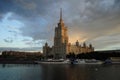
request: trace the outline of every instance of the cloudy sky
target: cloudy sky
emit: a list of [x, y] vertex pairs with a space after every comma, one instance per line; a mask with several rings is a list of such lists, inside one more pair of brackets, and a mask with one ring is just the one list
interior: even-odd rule
[[54, 29], [57, 24], [59, 20], [59, 16], [60, 8], [62, 8], [63, 12], [63, 19], [66, 26], [68, 27], [69, 41], [70, 42], [74, 44], [75, 41], [78, 40], [82, 43], [82, 42], [86, 42], [87, 44], [92, 43], [95, 48], [95, 50], [101, 50], [120, 49], [120, 0], [0, 0], [0, 50], [26, 50], [41, 51], [43, 46], [45, 42], [48, 42], [51, 46], [53, 45]]

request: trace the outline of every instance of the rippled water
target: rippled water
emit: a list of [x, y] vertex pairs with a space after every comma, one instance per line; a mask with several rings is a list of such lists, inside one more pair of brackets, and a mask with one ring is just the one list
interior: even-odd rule
[[38, 64], [34, 65], [30, 64], [9, 64], [3, 65], [5, 64], [0, 64], [0, 80], [120, 80], [120, 65], [67, 65], [61, 64], [63, 65], [50, 64], [46, 64], [42, 65]]

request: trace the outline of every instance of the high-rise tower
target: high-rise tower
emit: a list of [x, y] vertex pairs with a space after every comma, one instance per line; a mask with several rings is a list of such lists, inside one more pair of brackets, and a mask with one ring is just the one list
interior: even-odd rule
[[80, 46], [78, 39], [75, 45], [70, 44], [72, 43], [67, 43], [69, 42], [68, 37], [67, 31], [67, 27], [66, 27], [62, 18], [62, 9], [60, 9], [60, 18], [58, 23], [56, 28], [55, 26], [54, 42], [54, 45], [52, 47], [48, 46], [47, 42], [43, 47], [43, 53], [46, 59], [50, 56], [52, 55], [55, 59], [59, 59], [64, 58], [62, 59], [66, 58], [66, 55], [70, 53], [81, 54], [82, 53], [86, 53], [93, 52], [94, 51], [94, 47], [91, 45], [87, 46], [85, 42], [82, 47], [81, 44]]
[[54, 57], [57, 58], [64, 58], [67, 51], [66, 52], [67, 49], [68, 41], [67, 28], [64, 23], [63, 19], [62, 18], [62, 8], [60, 11], [60, 19], [58, 24], [56, 28], [55, 29], [54, 43]]

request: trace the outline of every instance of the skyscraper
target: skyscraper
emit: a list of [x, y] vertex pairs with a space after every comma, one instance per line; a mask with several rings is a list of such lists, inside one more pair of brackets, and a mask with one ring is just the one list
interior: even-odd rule
[[79, 46], [79, 42], [77, 39], [76, 45], [71, 45], [71, 43], [69, 43], [67, 31], [67, 27], [66, 27], [62, 18], [62, 8], [60, 11], [60, 19], [58, 24], [56, 28], [55, 26], [54, 42], [54, 44], [52, 48], [50, 48], [46, 42], [45, 46], [43, 46], [43, 52], [44, 56], [46, 56], [53, 55], [54, 57], [55, 58], [60, 59], [61, 58], [65, 58], [66, 54], [73, 53], [77, 54], [81, 53], [85, 53], [94, 51], [94, 49], [90, 43], [90, 47], [86, 46], [85, 42], [83, 45], [83, 46], [82, 48], [80, 44]]
[[67, 48], [68, 43], [68, 39], [67, 28], [64, 23], [63, 19], [62, 18], [62, 8], [60, 11], [60, 19], [58, 24], [56, 28], [55, 29], [54, 43], [54, 48], [53, 46], [54, 50], [54, 54], [55, 58], [61, 58], [65, 57], [65, 55], [67, 51], [68, 47]]

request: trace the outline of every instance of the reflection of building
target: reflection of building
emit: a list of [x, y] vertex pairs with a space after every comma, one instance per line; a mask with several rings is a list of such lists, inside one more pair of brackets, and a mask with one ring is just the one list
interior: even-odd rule
[[[73, 66], [75, 67], [71, 66], [66, 66], [64, 71], [65, 71], [66, 76], [66, 80], [90, 80], [91, 78], [90, 79], [90, 74], [91, 74], [89, 69], [91, 69], [90, 67], [88, 70], [88, 66], [84, 65], [80, 66]], [[93, 69], [93, 68], [92, 67], [92, 69]], [[92, 74], [93, 74], [93, 73], [92, 72]]]
[[65, 58], [65, 55], [69, 53], [76, 53], [74, 54], [82, 53], [86, 53], [94, 51], [94, 49], [91, 44], [88, 46], [87, 47], [85, 43], [84, 42], [83, 46], [79, 45], [79, 44], [78, 40], [77, 40], [75, 45], [70, 45], [72, 44], [67, 41], [69, 41], [68, 38], [67, 31], [67, 27], [66, 27], [62, 18], [62, 9], [60, 12], [60, 19], [58, 25], [55, 29], [54, 44], [54, 46], [52, 48], [48, 46], [47, 42], [44, 47], [43, 45], [43, 53], [45, 56], [52, 55], [50, 54], [54, 55], [54, 58]]

